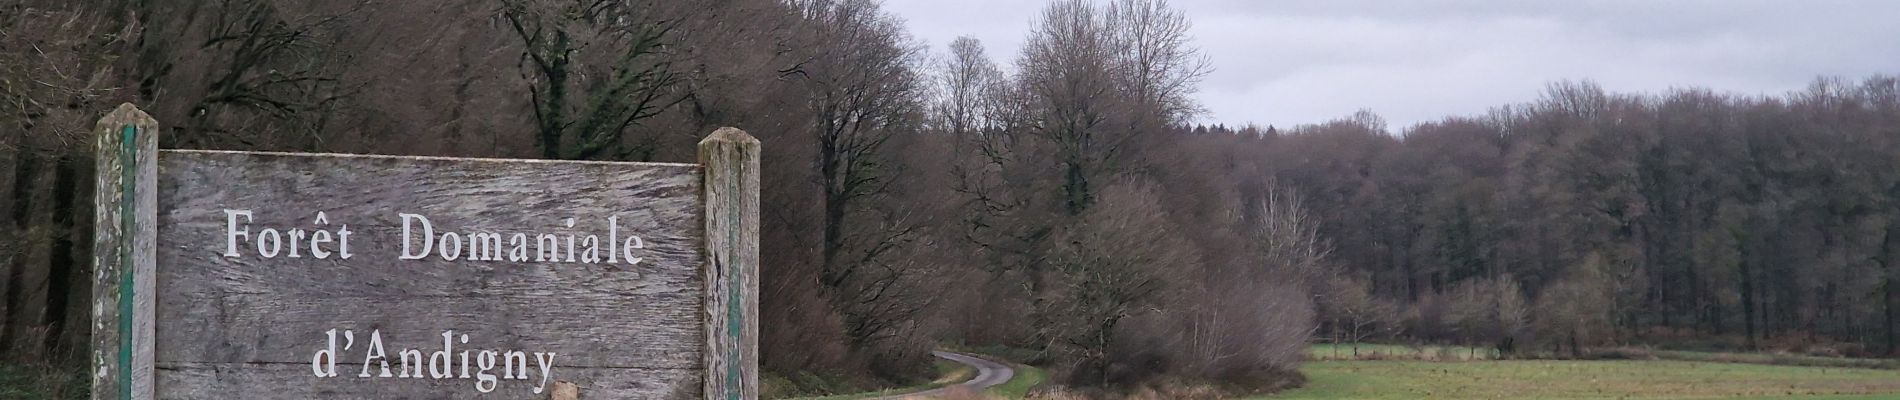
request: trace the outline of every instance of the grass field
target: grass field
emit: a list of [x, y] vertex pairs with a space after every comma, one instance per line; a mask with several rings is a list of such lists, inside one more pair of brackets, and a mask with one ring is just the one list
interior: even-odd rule
[[1017, 399], [1024, 398], [1033, 387], [1042, 383], [1047, 379], [1046, 372], [1039, 368], [1018, 364], [1010, 364], [1015, 373], [1010, 380], [1000, 385], [989, 388], [990, 394], [1008, 399]]
[[1616, 398], [1621, 399], [1776, 398], [1870, 399], [1900, 398], [1900, 371], [1888, 370], [1787, 366], [1681, 361], [1562, 361], [1530, 360], [1522, 361], [1425, 362], [1421, 361], [1313, 361], [1301, 369], [1309, 379], [1305, 387], [1266, 398], [1281, 399], [1404, 399], [1427, 398], [1544, 399]]
[[1487, 348], [1476, 348], [1460, 346], [1408, 346], [1389, 344], [1362, 343], [1358, 344], [1313, 344], [1308, 347], [1307, 358], [1313, 360], [1401, 360], [1434, 361], [1453, 361], [1486, 360], [1496, 358], [1495, 350]]

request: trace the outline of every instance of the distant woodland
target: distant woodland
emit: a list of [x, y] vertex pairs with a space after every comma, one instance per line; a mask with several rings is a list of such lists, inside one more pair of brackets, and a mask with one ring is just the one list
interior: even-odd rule
[[163, 124], [163, 148], [597, 160], [691, 162], [696, 141], [719, 126], [741, 127], [764, 142], [762, 353], [771, 391], [809, 395], [930, 379], [930, 350], [943, 346], [1014, 348], [1067, 386], [1115, 391], [1168, 382], [1216, 382], [1265, 391], [1297, 383], [1302, 351], [1310, 342], [1440, 343], [1488, 347], [1516, 357], [1584, 357], [1594, 348], [1629, 345], [1894, 357], [1900, 289], [1900, 78], [1819, 78], [1806, 89], [1775, 96], [1736, 95], [1695, 88], [1640, 94], [1610, 93], [1590, 81], [1552, 82], [1541, 97], [1407, 127], [1391, 127], [1369, 110], [1315, 125], [1235, 126], [1209, 123], [1194, 99], [1209, 64], [1187, 33], [1192, 21], [1162, 0], [1056, 0], [1037, 17], [1021, 53], [995, 61], [970, 37], [939, 48], [922, 45], [874, 0], [446, 0], [442, 1], [0, 0], [0, 348], [0, 360], [83, 365], [89, 321], [93, 122], [119, 103], [134, 102]]

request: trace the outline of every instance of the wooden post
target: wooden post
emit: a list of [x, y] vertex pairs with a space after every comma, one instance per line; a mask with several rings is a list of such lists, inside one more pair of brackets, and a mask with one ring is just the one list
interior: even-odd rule
[[97, 122], [96, 179], [92, 338], [92, 399], [153, 399], [153, 359], [156, 232], [157, 122], [128, 102]]
[[758, 238], [759, 230], [760, 142], [737, 128], [719, 128], [699, 143], [698, 158], [703, 168], [703, 192], [706, 234], [705, 307], [704, 398], [711, 400], [752, 400], [757, 398], [759, 257]]

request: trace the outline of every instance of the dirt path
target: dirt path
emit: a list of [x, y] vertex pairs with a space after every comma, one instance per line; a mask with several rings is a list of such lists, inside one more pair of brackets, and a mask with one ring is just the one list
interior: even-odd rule
[[933, 351], [934, 356], [970, 366], [977, 370], [977, 376], [968, 381], [936, 389], [906, 394], [895, 395], [873, 398], [873, 400], [920, 399], [930, 398], [942, 395], [945, 391], [952, 387], [966, 387], [979, 392], [990, 387], [1002, 384], [1010, 380], [1014, 375], [1014, 370], [1007, 365], [981, 358], [965, 354], [940, 351]]

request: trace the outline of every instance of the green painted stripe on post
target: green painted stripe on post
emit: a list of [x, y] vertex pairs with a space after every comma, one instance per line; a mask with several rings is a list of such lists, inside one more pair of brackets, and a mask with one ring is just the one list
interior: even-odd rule
[[[727, 281], [728, 290], [727, 329], [728, 341], [727, 373], [726, 398], [730, 400], [746, 400], [741, 398], [742, 367], [740, 363], [743, 352], [743, 330], [744, 316], [741, 302], [745, 297], [741, 281], [743, 277], [743, 273], [729, 273]], [[730, 175], [728, 180], [729, 188], [726, 192], [734, 195], [725, 196], [732, 204], [726, 208], [730, 211], [728, 229], [727, 254], [735, 261], [743, 258], [738, 255], [739, 232], [743, 227], [742, 195], [740, 190], [741, 180], [740, 168], [725, 168]], [[728, 265], [729, 269], [737, 267], [736, 262]]]
[[119, 284], [120, 291], [118, 304], [119, 318], [118, 330], [119, 338], [118, 364], [119, 368], [118, 399], [132, 400], [133, 360], [134, 339], [132, 331], [134, 323], [135, 267], [133, 255], [137, 232], [135, 232], [137, 175], [137, 127], [127, 124], [122, 131], [120, 158], [122, 197], [119, 204], [121, 220], [118, 249], [120, 269]]

